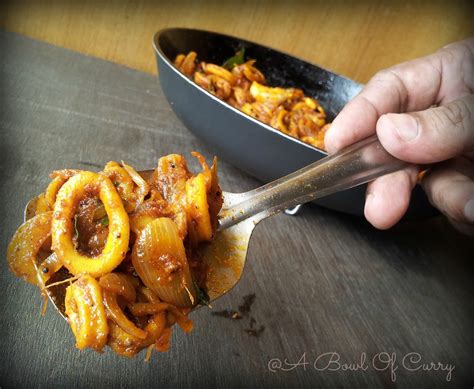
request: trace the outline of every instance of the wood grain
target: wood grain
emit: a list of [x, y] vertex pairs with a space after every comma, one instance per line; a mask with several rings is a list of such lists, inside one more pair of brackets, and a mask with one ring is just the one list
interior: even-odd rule
[[450, 42], [462, 39], [474, 34], [473, 15], [473, 1], [366, 1], [362, 2], [344, 1], [219, 1], [95, 1], [87, 0], [78, 2], [33, 0], [18, 0], [4, 5], [0, 8], [0, 27], [51, 43], [151, 73], [155, 73], [156, 69], [151, 44], [154, 33], [160, 29], [172, 26], [200, 28], [231, 34], [276, 48], [323, 66], [361, 82], [366, 82], [376, 71], [394, 64], [431, 53]]
[[[214, 310], [236, 309], [246, 294], [255, 293], [257, 297], [250, 314], [265, 329], [259, 339], [248, 335], [249, 319], [234, 321], [211, 315], [206, 308], [191, 314], [196, 328], [189, 336], [175, 330], [171, 352], [153, 356], [150, 363], [143, 362], [144, 353], [132, 360], [116, 356], [109, 350], [102, 355], [75, 349], [73, 336], [67, 324], [50, 305], [44, 318], [40, 316], [42, 299], [37, 289], [12, 276], [4, 259], [0, 263], [0, 384], [1, 388], [34, 387], [149, 387], [208, 388], [348, 387], [361, 388], [384, 387], [422, 388], [427, 387], [471, 387], [474, 380], [472, 364], [474, 314], [473, 309], [473, 241], [455, 232], [442, 218], [406, 223], [386, 232], [376, 231], [363, 220], [310, 206], [298, 217], [276, 216], [258, 225], [250, 245], [248, 261], [242, 280], [233, 291], [214, 304]], [[47, 187], [49, 171], [62, 167], [94, 169], [110, 160], [124, 160], [139, 169], [154, 167], [159, 156], [173, 152], [186, 154], [197, 148], [209, 159], [214, 152], [188, 132], [172, 113], [160, 89], [156, 77], [9, 33], [0, 33], [0, 46], [4, 55], [0, 65], [1, 90], [5, 99], [0, 108], [0, 179], [2, 184], [0, 188], [0, 252], [5, 253], [8, 241], [22, 220], [23, 208], [27, 201]], [[369, 360], [380, 352], [397, 353], [396, 381], [392, 382], [389, 370], [317, 371], [311, 365], [320, 354], [334, 351], [340, 354], [341, 362], [357, 363], [365, 352]], [[237, 193], [255, 187], [259, 184], [225, 162], [220, 161], [220, 176], [223, 188]], [[402, 368], [402, 357], [410, 352], [420, 353], [424, 361], [455, 365], [451, 381], [441, 371], [408, 371]], [[269, 371], [268, 362], [275, 357], [295, 364], [304, 353], [309, 364], [286, 371]]]

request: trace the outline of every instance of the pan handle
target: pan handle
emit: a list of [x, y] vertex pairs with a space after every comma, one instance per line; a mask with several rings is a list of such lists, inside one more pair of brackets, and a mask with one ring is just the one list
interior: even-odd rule
[[341, 191], [366, 183], [379, 177], [402, 169], [410, 164], [394, 157], [384, 149], [375, 135], [356, 143], [332, 155], [326, 157], [297, 171], [244, 194], [241, 201], [230, 208], [222, 210], [219, 216], [219, 229], [225, 229], [242, 221], [254, 216], [257, 221], [289, 208]]

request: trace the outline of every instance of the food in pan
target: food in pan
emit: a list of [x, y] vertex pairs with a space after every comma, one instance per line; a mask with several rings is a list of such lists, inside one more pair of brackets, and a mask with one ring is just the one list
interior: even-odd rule
[[277, 129], [286, 134], [301, 140], [318, 148], [324, 149], [324, 137], [329, 125], [326, 121], [326, 112], [316, 99], [306, 96], [301, 89], [293, 88], [272, 87], [267, 85], [265, 77], [255, 65], [255, 60], [244, 61], [244, 50], [227, 60], [222, 66], [197, 60], [197, 54], [192, 51], [186, 55], [179, 53], [174, 62], [176, 67], [200, 86], [204, 88], [216, 96], [249, 115]]
[[[14, 274], [39, 287], [45, 296], [47, 289], [62, 283], [68, 284], [64, 300], [65, 312], [79, 349], [90, 348], [101, 352], [107, 344], [117, 353], [126, 356], [133, 356], [142, 349], [148, 347], [147, 359], [153, 348], [159, 351], [168, 351], [173, 324], [177, 323], [185, 333], [192, 329], [192, 323], [186, 316], [195, 305], [205, 303], [206, 295], [203, 289], [206, 275], [205, 265], [200, 261], [199, 251], [202, 243], [212, 240], [217, 226], [217, 215], [222, 205], [222, 196], [217, 177], [217, 159], [210, 168], [200, 153], [193, 152], [203, 169], [197, 175], [190, 174], [184, 156], [173, 154], [160, 158], [157, 167], [153, 172], [143, 176], [125, 163], [108, 162], [100, 173], [78, 170], [59, 170], [51, 174], [52, 181], [47, 188], [37, 199], [33, 216], [17, 229], [8, 247], [7, 259]], [[59, 282], [55, 279], [61, 272], [67, 274]]]

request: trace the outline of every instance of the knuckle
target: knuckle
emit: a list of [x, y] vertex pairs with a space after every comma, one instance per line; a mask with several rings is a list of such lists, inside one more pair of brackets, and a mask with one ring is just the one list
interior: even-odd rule
[[447, 120], [449, 125], [453, 126], [457, 126], [461, 125], [462, 127], [467, 112], [467, 108], [462, 100], [460, 100], [454, 103], [449, 104], [444, 107], [444, 114]]
[[[443, 56], [445, 60], [454, 62], [459, 61], [460, 58], [464, 57], [469, 58], [474, 55], [474, 47], [469, 39], [463, 41], [451, 43], [445, 46], [438, 51]], [[474, 41], [474, 39], [471, 38], [471, 41]]]
[[437, 169], [433, 171], [428, 171], [424, 176], [421, 182], [423, 188], [431, 204], [438, 209], [442, 210], [445, 202], [445, 198], [443, 194], [443, 185], [441, 185], [442, 180], [439, 179], [441, 174], [439, 169]]
[[427, 194], [430, 201], [431, 205], [438, 209], [442, 211], [445, 207], [444, 206], [444, 197], [437, 192], [436, 193], [432, 192]]
[[458, 42], [455, 44], [451, 44], [444, 47], [439, 50], [439, 53], [441, 57], [441, 60], [447, 64], [452, 63], [457, 61], [462, 51], [460, 51], [460, 46], [461, 46]]
[[446, 121], [446, 127], [450, 128], [454, 128], [464, 139], [472, 141], [473, 133], [473, 123], [471, 111], [467, 99], [461, 99], [446, 105], [443, 107], [443, 111], [444, 117]]
[[474, 146], [474, 134], [473, 121], [469, 98], [454, 101], [448, 104], [430, 109], [420, 114], [414, 115], [419, 122], [422, 133], [429, 138], [432, 146], [442, 147], [452, 149], [453, 153], [461, 153], [464, 151], [468, 151]]
[[409, 101], [408, 97], [409, 95], [408, 90], [404, 81], [404, 78], [410, 78], [411, 76], [409, 68], [404, 70], [404, 74], [402, 76], [400, 67], [394, 66], [380, 71], [375, 74], [371, 81], [376, 85], [383, 88], [390, 94], [394, 94], [394, 101], [398, 101], [399, 105], [397, 112], [406, 112]]
[[463, 216], [462, 210], [458, 205], [453, 203], [451, 197], [449, 193], [450, 188], [445, 185], [435, 187], [429, 196], [432, 204], [442, 212], [446, 216], [452, 218], [456, 220], [462, 220]]
[[379, 71], [372, 77], [372, 81], [377, 82], [382, 82], [386, 80], [388, 73], [388, 69], [383, 69]]
[[440, 210], [447, 217], [461, 222], [465, 222], [466, 218], [464, 214], [464, 208], [466, 193], [470, 193], [474, 191], [474, 183], [467, 177], [448, 168], [443, 168], [428, 174], [428, 178], [423, 180], [422, 185], [432, 205]]
[[[399, 112], [403, 112], [407, 111], [409, 100], [409, 93], [406, 85], [400, 72], [395, 68], [393, 69], [389, 69], [390, 74], [392, 79], [392, 82], [395, 87], [397, 94], [398, 94], [399, 108], [398, 107]], [[405, 78], [409, 79], [412, 78], [412, 71], [406, 71]]]
[[372, 78], [371, 81], [372, 82], [380, 85], [393, 84], [394, 81], [397, 81], [397, 77], [395, 74], [395, 70], [392, 68], [389, 68], [378, 71]]
[[474, 65], [474, 46], [472, 43], [474, 39], [453, 43], [439, 50], [439, 55], [444, 67], [449, 68], [455, 68], [458, 73], [458, 76], [466, 89], [471, 93], [474, 93], [474, 77], [473, 73]]

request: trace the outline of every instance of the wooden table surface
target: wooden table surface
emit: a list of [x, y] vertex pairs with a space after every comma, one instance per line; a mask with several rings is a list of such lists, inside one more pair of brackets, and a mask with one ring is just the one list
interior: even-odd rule
[[[242, 280], [233, 291], [214, 304], [214, 311], [237, 309], [246, 295], [256, 294], [249, 318], [231, 320], [213, 315], [205, 308], [193, 313], [194, 331], [188, 335], [175, 330], [171, 350], [145, 363], [143, 353], [133, 360], [117, 356], [108, 350], [103, 355], [75, 349], [73, 335], [67, 324], [50, 305], [44, 317], [40, 315], [42, 300], [38, 290], [13, 276], [4, 260], [0, 261], [0, 388], [37, 387], [148, 387], [209, 388], [348, 387], [361, 388], [384, 387], [420, 388], [429, 387], [472, 387], [474, 382], [473, 355], [474, 344], [473, 240], [455, 232], [443, 218], [406, 222], [389, 231], [377, 231], [362, 219], [333, 212], [310, 205], [300, 216], [278, 215], [258, 225], [250, 246], [247, 265]], [[22, 221], [24, 204], [47, 186], [49, 171], [65, 167], [96, 170], [110, 160], [125, 160], [138, 169], [154, 167], [159, 156], [172, 152], [187, 154], [196, 148], [209, 159], [215, 152], [190, 134], [172, 113], [154, 76], [72, 52], [10, 33], [0, 32], [0, 44], [3, 56], [0, 66], [1, 89], [4, 100], [0, 107], [0, 199], [0, 252], [5, 253], [9, 239]], [[236, 192], [256, 187], [258, 183], [222, 160], [219, 173], [223, 189]], [[342, 364], [359, 364], [365, 355], [364, 369], [347, 372]], [[256, 328], [266, 327], [259, 338], [249, 335], [252, 317]], [[433, 362], [444, 370], [419, 370]], [[329, 354], [340, 361], [328, 365]]]
[[77, 2], [58, 0], [19, 0], [0, 5], [0, 27], [57, 45], [95, 56], [150, 73], [155, 73], [156, 69], [151, 44], [153, 35], [159, 29], [171, 26], [201, 28], [238, 36], [282, 50], [364, 83], [378, 70], [409, 59], [428, 54], [449, 43], [474, 35], [474, 6], [472, 1], [414, 1], [410, 0], [388, 1], [252, 1], [248, 0], [206, 1], [199, 0], [191, 1], [104, 1], [84, 0]]

